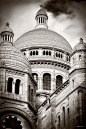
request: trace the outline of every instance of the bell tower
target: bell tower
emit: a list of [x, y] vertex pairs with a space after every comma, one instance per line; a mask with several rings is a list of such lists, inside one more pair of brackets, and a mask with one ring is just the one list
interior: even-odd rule
[[1, 45], [3, 44], [4, 46], [6, 44], [13, 45], [13, 39], [14, 35], [13, 30], [9, 27], [9, 23], [7, 21], [6, 26], [2, 31], [1, 34], [1, 40], [2, 38]]
[[46, 28], [47, 29], [48, 28], [47, 23], [48, 17], [46, 12], [44, 8], [42, 7], [44, 6], [40, 6], [41, 8], [37, 13], [35, 18], [36, 20], [36, 28], [35, 26], [36, 30], [38, 28]]

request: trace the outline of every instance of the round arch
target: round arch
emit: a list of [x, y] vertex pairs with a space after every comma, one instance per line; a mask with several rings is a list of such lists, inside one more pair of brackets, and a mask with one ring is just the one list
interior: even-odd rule
[[43, 79], [43, 75], [46, 73], [49, 73], [51, 75], [51, 79], [53, 77], [53, 73], [49, 71], [43, 71], [40, 75]]
[[[31, 129], [35, 129], [35, 125], [33, 121], [33, 119], [32, 121], [30, 115], [25, 112], [23, 112], [25, 111], [17, 108], [11, 107], [6, 107], [1, 109], [0, 110], [0, 114], [1, 118], [5, 113], [14, 113], [20, 116], [20, 114], [22, 118], [23, 117], [29, 124], [31, 128]], [[1, 124], [1, 123], [0, 122], [0, 124]]]

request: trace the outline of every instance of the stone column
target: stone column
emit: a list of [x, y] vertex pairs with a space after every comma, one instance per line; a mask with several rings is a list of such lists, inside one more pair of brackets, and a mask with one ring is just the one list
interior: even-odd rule
[[64, 51], [63, 60], [66, 61], [66, 53]]
[[14, 78], [12, 85], [12, 93], [15, 93], [15, 88], [16, 80]]
[[39, 56], [42, 56], [43, 55], [43, 51], [42, 48], [39, 48], [38, 52], [39, 50]]
[[19, 94], [22, 94], [23, 92], [23, 85], [24, 84], [20, 83], [19, 92]]
[[40, 77], [40, 90], [43, 90], [43, 79], [44, 78]]
[[29, 55], [29, 49], [27, 49], [26, 52], [26, 56], [28, 59]]
[[37, 90], [40, 89], [40, 77], [38, 77], [38, 83], [37, 88], [38, 86]]

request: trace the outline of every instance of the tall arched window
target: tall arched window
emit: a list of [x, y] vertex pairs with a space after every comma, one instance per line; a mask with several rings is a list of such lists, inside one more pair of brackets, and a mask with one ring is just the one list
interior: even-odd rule
[[11, 93], [12, 93], [12, 86], [13, 78], [8, 78], [7, 91]]
[[[37, 83], [37, 87], [38, 85], [38, 75], [36, 73], [32, 73], [33, 80], [34, 79]], [[38, 87], [37, 88], [38, 90]]]
[[43, 76], [43, 89], [46, 90], [51, 90], [51, 75], [49, 73], [45, 73]]
[[18, 94], [19, 94], [19, 91], [20, 81], [21, 80], [17, 79], [15, 85], [15, 93]]
[[56, 88], [57, 88], [62, 84], [63, 78], [61, 75], [58, 75], [56, 78]]
[[63, 107], [63, 121], [65, 127], [65, 107]]

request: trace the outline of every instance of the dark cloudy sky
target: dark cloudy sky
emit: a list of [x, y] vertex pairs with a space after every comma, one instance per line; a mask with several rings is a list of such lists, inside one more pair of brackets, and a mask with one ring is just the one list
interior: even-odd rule
[[51, 30], [55, 31], [60, 34], [68, 40], [72, 47], [77, 43], [80, 37], [82, 37], [86, 43], [86, 0], [0, 0], [0, 32], [4, 27], [6, 22], [10, 22], [10, 26], [13, 30], [15, 35], [14, 36], [14, 41], [20, 36], [24, 33], [31, 30], [35, 28], [36, 23], [35, 18], [35, 16], [37, 12], [40, 8], [41, 3], [42, 4], [46, 10], [48, 14], [49, 19], [48, 22], [48, 26]]

